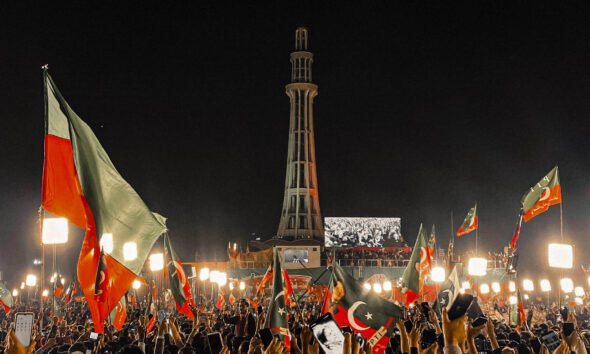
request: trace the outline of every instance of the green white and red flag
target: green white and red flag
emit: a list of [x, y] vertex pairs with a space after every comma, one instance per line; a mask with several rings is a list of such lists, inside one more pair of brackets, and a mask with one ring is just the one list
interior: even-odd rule
[[179, 312], [187, 316], [191, 320], [193, 320], [194, 316], [190, 308], [196, 306], [193, 298], [188, 280], [181, 263], [172, 246], [170, 236], [166, 234], [164, 238], [166, 257], [168, 262], [167, 266], [167, 270], [169, 281], [171, 291], [176, 303], [176, 307]]
[[[99, 241], [103, 234], [112, 234], [112, 250], [104, 256], [111, 283], [118, 284], [107, 293], [108, 313], [130, 287], [134, 279], [138, 276], [153, 245], [159, 236], [166, 231], [165, 218], [151, 212], [140, 197], [118, 172], [92, 130], [72, 109], [60, 93], [46, 68], [43, 72], [46, 98], [46, 116], [45, 157], [43, 171], [42, 196], [42, 206], [44, 210], [58, 216], [66, 217], [69, 222], [86, 230], [78, 262], [77, 272], [80, 286], [86, 298], [96, 331], [102, 334], [104, 320], [94, 295], [100, 255]], [[124, 257], [124, 244], [126, 249], [136, 250], [136, 257]]]
[[406, 294], [406, 305], [411, 303], [422, 295], [424, 280], [429, 273], [432, 267], [432, 256], [426, 231], [426, 230], [421, 223], [419, 230], [418, 236], [411, 254], [410, 259], [402, 275], [402, 282], [403, 290]]
[[110, 322], [114, 327], [117, 331], [121, 331], [127, 319], [127, 305], [126, 296], [124, 295], [119, 301], [109, 315]]
[[538, 215], [548, 210], [549, 207], [553, 205], [560, 204], [562, 200], [561, 195], [561, 190], [557, 165], [551, 171], [525, 193], [521, 199], [521, 203], [523, 211], [523, 219], [526, 222]]
[[11, 310], [14, 305], [14, 301], [13, 297], [11, 293], [4, 283], [0, 281], [0, 305], [6, 314], [9, 314]]
[[369, 290], [364, 289], [359, 283], [338, 264], [334, 264], [333, 282], [335, 283], [332, 294], [334, 302], [335, 309], [333, 313], [333, 317], [340, 327], [350, 327], [354, 332], [362, 335], [372, 347], [372, 353], [379, 354], [384, 353], [398, 321], [403, 317], [403, 309], [392, 302], [378, 296]]
[[472, 208], [470, 209], [465, 218], [464, 221], [457, 231], [456, 236], [460, 237], [464, 235], [468, 234], [478, 228], [477, 205], [477, 204]]
[[[149, 295], [148, 293], [148, 304], [145, 310], [145, 316], [149, 319], [148, 323], [146, 327], [146, 335], [149, 334], [154, 327], [157, 319], [157, 292], [156, 285], [153, 279], [151, 282], [151, 290]], [[151, 314], [151, 318], [149, 317]]]

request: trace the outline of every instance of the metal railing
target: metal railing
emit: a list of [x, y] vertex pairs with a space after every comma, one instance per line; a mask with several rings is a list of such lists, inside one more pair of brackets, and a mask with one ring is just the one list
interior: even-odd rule
[[338, 264], [342, 266], [353, 266], [376, 267], [385, 267], [389, 268], [398, 267], [406, 267], [409, 261], [409, 260], [405, 259], [401, 260], [373, 259], [337, 259]]

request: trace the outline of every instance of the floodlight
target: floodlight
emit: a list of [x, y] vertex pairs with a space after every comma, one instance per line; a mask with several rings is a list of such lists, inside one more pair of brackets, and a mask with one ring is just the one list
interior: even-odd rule
[[65, 278], [62, 277], [61, 280], [60, 279], [62, 285], [65, 285], [65, 280], [66, 282]]
[[235, 283], [231, 282], [229, 284], [229, 289], [230, 291], [234, 290], [234, 284]]
[[446, 279], [445, 269], [442, 267], [434, 267], [431, 272], [431, 278], [433, 282], [435, 282], [440, 283], [445, 281]]
[[17, 289], [13, 289], [12, 294], [13, 298], [14, 297], [18, 296], [19, 293]]
[[37, 278], [36, 276], [32, 274], [28, 274], [26, 277], [25, 281], [25, 285], [31, 287], [35, 287], [37, 282]]
[[156, 253], [149, 256], [150, 263], [150, 270], [153, 271], [159, 271], [163, 269], [164, 267], [164, 257], [162, 253]]
[[543, 292], [547, 292], [551, 291], [551, 284], [549, 280], [547, 279], [542, 279], [540, 282], [541, 291]]
[[217, 282], [220, 287], [225, 286], [227, 283], [227, 273], [223, 272], [221, 272], [220, 271], [218, 280]]
[[100, 247], [103, 251], [103, 252], [107, 254], [111, 254], [113, 250], [113, 234], [111, 233], [103, 233], [99, 243]]
[[364, 289], [369, 290], [371, 290], [371, 285], [367, 282], [366, 281], [363, 285]]
[[383, 291], [391, 291], [392, 289], [392, 285], [391, 281], [387, 280], [388, 281], [384, 281], [383, 286]]
[[517, 304], [518, 301], [516, 296], [511, 296], [510, 295], [509, 300], [510, 305], [514, 305]]
[[381, 284], [376, 282], [376, 283], [373, 284], [373, 291], [377, 294], [381, 294], [382, 292], [382, 288]]
[[239, 288], [241, 291], [245, 290], [246, 286], [245, 282], [244, 281], [240, 281], [239, 284]]
[[42, 292], [42, 297], [48, 297], [49, 293], [50, 292], [46, 289], [45, 288]]
[[529, 295], [528, 294], [524, 294], [524, 298], [525, 300], [529, 300]]
[[133, 281], [132, 285], [133, 289], [138, 290], [141, 286], [141, 282], [137, 279]]
[[568, 278], [562, 278], [560, 281], [561, 288], [564, 293], [571, 293], [574, 289], [574, 285], [572, 279]]
[[210, 271], [209, 268], [205, 267], [205, 268], [200, 269], [199, 275], [199, 279], [202, 281], [209, 279], [210, 275]]
[[461, 287], [462, 289], [466, 290], [471, 288], [471, 285], [469, 281], [463, 281]]
[[478, 257], [474, 257], [469, 259], [468, 268], [468, 274], [472, 276], [482, 276], [486, 275], [487, 271], [487, 259]]
[[510, 281], [509, 284], [509, 291], [511, 292], [515, 292], [516, 290], [516, 285], [514, 281]]
[[585, 292], [583, 288], [579, 286], [577, 288], [576, 286], [574, 290], [575, 296], [579, 297], [583, 297], [585, 294]]
[[548, 252], [549, 266], [556, 268], [571, 269], [573, 266], [573, 247], [568, 244], [563, 244], [553, 243], [548, 245]]
[[583, 304], [583, 299], [580, 297], [576, 297], [575, 300], [576, 304], [581, 305]]
[[123, 246], [123, 252], [124, 260], [127, 261], [132, 261], [136, 259], [137, 259], [137, 244], [134, 242], [125, 242]]
[[490, 291], [489, 285], [486, 283], [484, 283], [480, 285], [479, 289], [482, 294], [488, 294]]
[[22, 291], [25, 287], [25, 282], [21, 282], [20, 290], [21, 289]]
[[209, 276], [209, 280], [214, 283], [218, 283], [219, 277], [220, 272], [216, 270], [212, 270], [214, 271], [210, 271]]
[[65, 244], [68, 240], [68, 219], [61, 217], [63, 218], [47, 218], [43, 219], [42, 238], [42, 244]]
[[530, 292], [534, 291], [534, 284], [532, 280], [528, 279], [524, 279], [523, 282], [523, 289], [528, 292]]
[[491, 285], [492, 289], [494, 293], [499, 293], [501, 290], [500, 284], [497, 282], [493, 282]]

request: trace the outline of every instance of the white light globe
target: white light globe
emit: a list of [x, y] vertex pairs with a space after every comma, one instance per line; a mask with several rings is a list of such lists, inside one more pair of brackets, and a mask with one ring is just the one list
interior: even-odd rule
[[482, 276], [486, 275], [487, 271], [487, 259], [478, 257], [474, 257], [469, 259], [468, 268], [468, 274], [472, 276]]

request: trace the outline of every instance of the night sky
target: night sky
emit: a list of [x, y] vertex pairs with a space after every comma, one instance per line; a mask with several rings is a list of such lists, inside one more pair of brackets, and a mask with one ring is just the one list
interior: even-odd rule
[[[254, 233], [266, 239], [277, 231], [283, 196], [290, 105], [283, 86], [290, 81], [289, 53], [293, 50], [295, 27], [306, 24], [310, 30], [310, 50], [315, 53], [314, 80], [319, 86], [315, 115], [320, 201], [323, 216], [401, 216], [402, 234], [413, 245], [420, 222], [437, 227], [439, 244], [446, 248], [453, 211], [455, 230], [472, 204], [478, 202], [480, 249], [497, 250], [508, 243], [515, 227], [521, 195], [558, 163], [563, 193], [564, 228], [567, 239], [576, 244], [576, 263], [590, 263], [589, 246], [590, 178], [590, 41], [589, 8], [560, 1], [470, 1], [463, 5], [449, 5], [447, 1], [425, 1], [419, 5], [379, 4], [356, 6], [316, 1], [311, 3], [274, 1], [263, 3], [216, 1], [185, 6], [168, 4], [157, 6], [72, 3], [68, 6], [34, 5], [2, 10], [0, 45], [0, 162], [0, 268], [8, 279], [20, 279], [39, 252], [35, 223], [39, 206], [43, 155], [43, 95], [41, 65], [49, 63], [50, 73], [73, 109], [91, 126], [121, 174], [136, 189], [151, 209], [168, 217], [171, 237], [182, 260], [193, 260], [196, 251], [207, 258], [224, 257], [228, 240], [244, 242]], [[536, 274], [534, 266], [546, 267], [546, 242], [559, 239], [559, 207], [554, 208], [524, 225], [520, 246], [522, 274]], [[72, 274], [83, 234], [72, 232], [70, 244], [59, 249], [61, 271]], [[460, 251], [474, 246], [474, 234], [457, 241]]]

